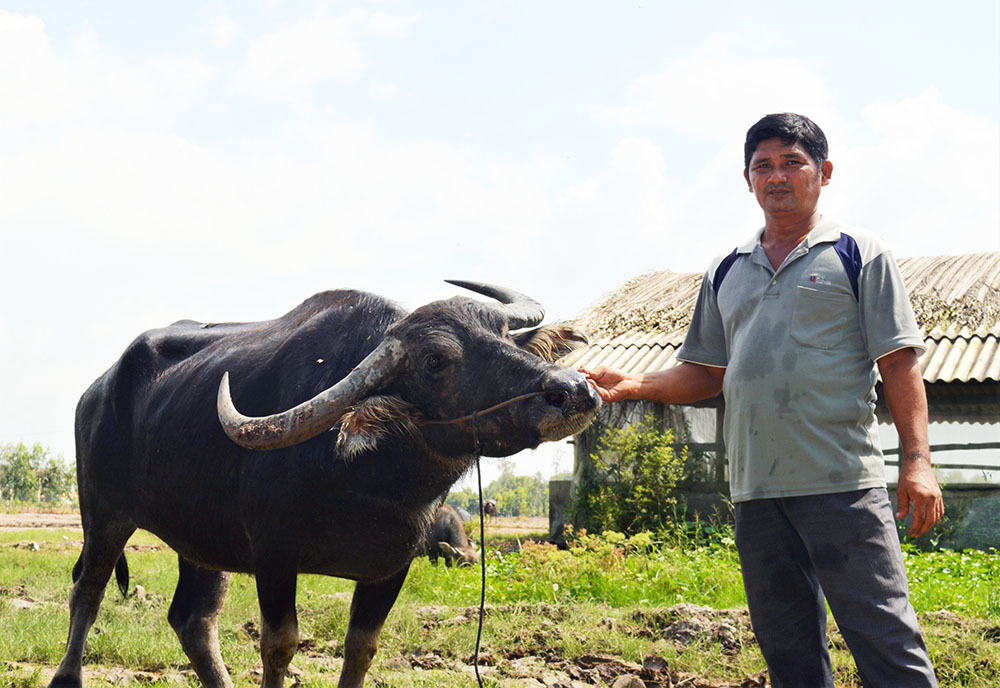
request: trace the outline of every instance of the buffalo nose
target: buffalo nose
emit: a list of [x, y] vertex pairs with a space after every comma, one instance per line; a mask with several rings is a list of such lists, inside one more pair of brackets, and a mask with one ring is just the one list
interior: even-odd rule
[[592, 401], [595, 397], [599, 400], [599, 397], [587, 381], [586, 376], [575, 370], [567, 368], [556, 372], [545, 386], [544, 401], [551, 406], [565, 410], [572, 400], [576, 401], [577, 405], [581, 402]]
[[565, 406], [568, 396], [565, 391], [549, 391], [544, 396], [545, 401], [550, 405], [561, 408]]

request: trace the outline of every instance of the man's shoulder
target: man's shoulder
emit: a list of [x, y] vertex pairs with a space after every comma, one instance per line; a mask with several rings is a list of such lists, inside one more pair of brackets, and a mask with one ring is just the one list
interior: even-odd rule
[[722, 252], [715, 255], [709, 264], [707, 272], [709, 276], [715, 273], [722, 265], [733, 262], [738, 255], [748, 255], [752, 253], [755, 247], [759, 242], [763, 228], [758, 228], [752, 235], [747, 237], [742, 243], [728, 247]]
[[867, 264], [876, 258], [889, 252], [889, 246], [882, 237], [871, 230], [831, 220], [829, 227], [837, 232], [841, 242], [856, 245], [863, 266]]
[[723, 281], [743, 252], [740, 247], [732, 248], [728, 253], [717, 255], [710, 264], [705, 276], [705, 281], [711, 284], [713, 289], [717, 294]]

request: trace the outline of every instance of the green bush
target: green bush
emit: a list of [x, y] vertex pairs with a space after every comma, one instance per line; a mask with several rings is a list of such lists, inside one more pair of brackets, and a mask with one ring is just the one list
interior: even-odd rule
[[688, 455], [686, 447], [677, 453], [672, 446], [674, 436], [672, 430], [659, 430], [654, 416], [647, 416], [643, 421], [621, 428], [609, 428], [600, 438], [596, 452], [582, 469], [579, 483], [574, 493], [571, 508], [574, 526], [595, 532], [612, 531], [627, 533], [672, 531], [677, 527], [679, 507], [676, 488], [684, 476]]

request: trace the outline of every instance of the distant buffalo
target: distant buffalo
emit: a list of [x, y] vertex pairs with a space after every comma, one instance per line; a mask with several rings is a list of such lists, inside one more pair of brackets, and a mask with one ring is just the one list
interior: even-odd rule
[[447, 504], [442, 504], [438, 509], [427, 533], [427, 553], [432, 563], [436, 564], [439, 557], [444, 557], [447, 566], [451, 566], [455, 563], [471, 565], [479, 561], [480, 554], [470, 541], [465, 530], [461, 516], [458, 510]]
[[556, 326], [515, 332], [541, 323], [541, 305], [515, 292], [484, 284], [455, 282], [500, 303], [460, 297], [429, 303], [409, 313], [382, 297], [355, 291], [329, 291], [313, 296], [285, 315], [265, 322], [213, 324], [184, 321], [139, 335], [118, 361], [83, 394], [76, 413], [77, 474], [85, 544], [74, 571], [67, 650], [50, 686], [80, 686], [85, 640], [127, 540], [138, 527], [157, 534], [179, 554], [179, 580], [167, 617], [203, 686], [232, 686], [219, 649], [217, 623], [232, 571], [255, 574], [260, 605], [263, 687], [278, 688], [297, 646], [296, 585], [298, 573], [324, 574], [356, 580], [345, 642], [340, 688], [360, 688], [375, 653], [380, 630], [432, 521], [441, 496], [481, 455], [504, 456], [582, 431], [598, 412], [599, 398], [581, 374], [550, 362], [584, 341], [569, 328]]
[[495, 518], [498, 514], [496, 501], [492, 499], [489, 499], [484, 502], [483, 506], [483, 510], [485, 515], [491, 518]]

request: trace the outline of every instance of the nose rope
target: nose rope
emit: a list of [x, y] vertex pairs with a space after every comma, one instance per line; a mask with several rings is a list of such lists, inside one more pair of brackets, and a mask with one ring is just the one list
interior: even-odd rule
[[473, 427], [475, 431], [475, 422], [479, 417], [496, 411], [520, 401], [550, 393], [545, 391], [539, 391], [525, 394], [512, 398], [485, 409], [475, 411], [465, 416], [447, 419], [424, 420], [420, 422], [425, 425], [439, 425], [452, 424], [469, 421], [473, 421]]

